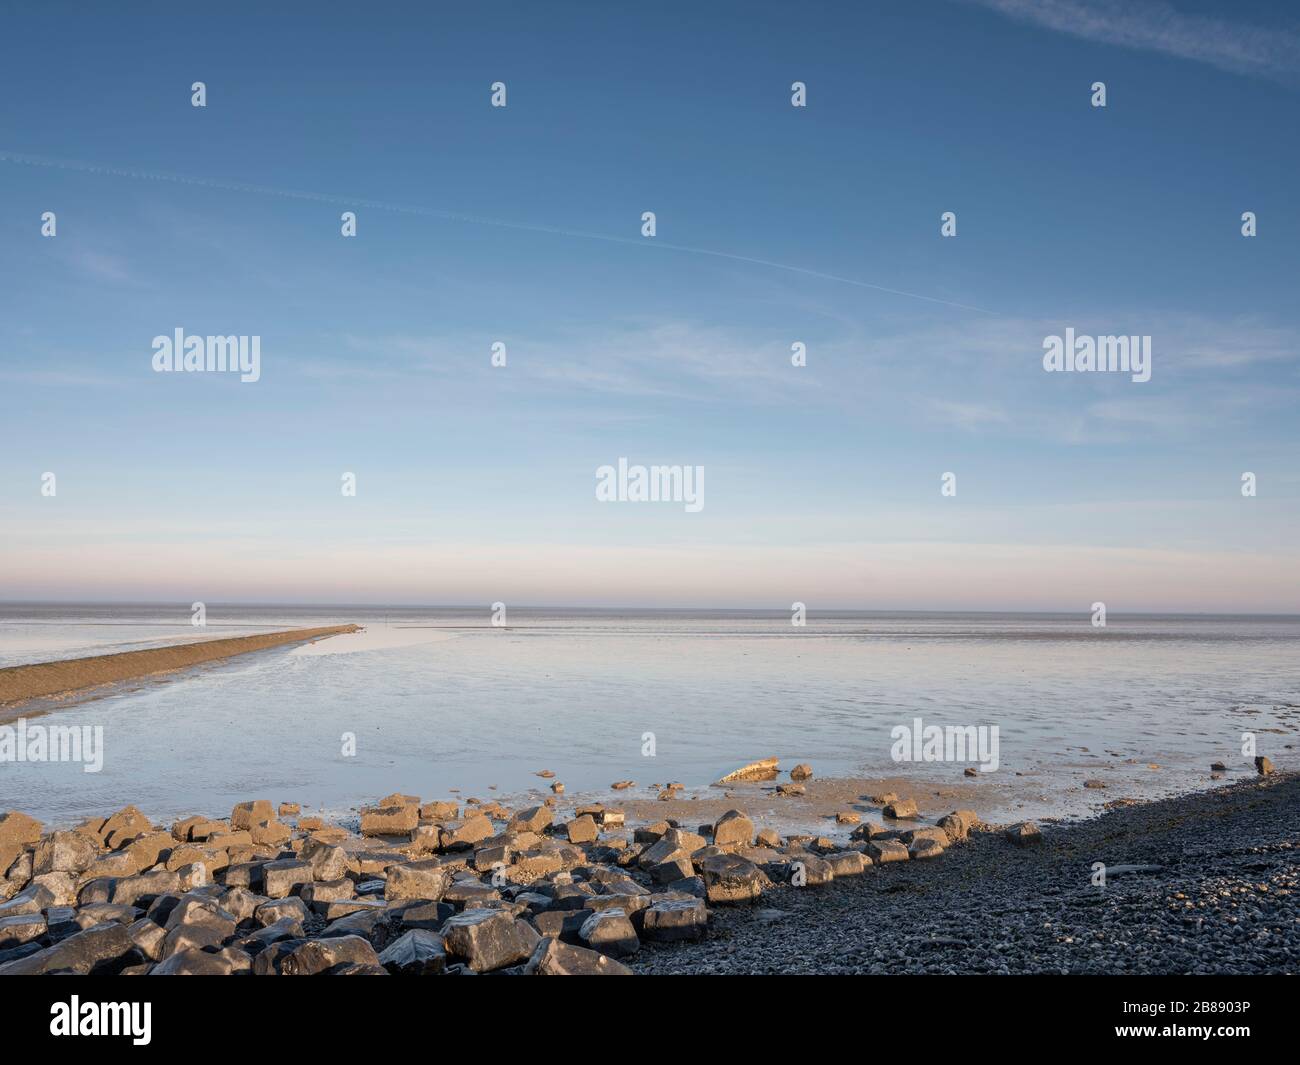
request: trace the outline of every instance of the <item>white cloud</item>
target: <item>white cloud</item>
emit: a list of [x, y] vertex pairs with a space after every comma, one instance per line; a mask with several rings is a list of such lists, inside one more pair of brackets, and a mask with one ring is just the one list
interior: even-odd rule
[[1300, 36], [1292, 32], [1181, 12], [1169, 3], [1130, 0], [968, 0], [1012, 18], [1085, 39], [1126, 48], [1156, 52], [1207, 64], [1234, 73], [1260, 76], [1287, 83], [1295, 83], [1300, 69]]
[[998, 406], [942, 400], [935, 400], [932, 404], [933, 413], [937, 420], [952, 424], [960, 428], [975, 429], [992, 424], [1004, 424], [1007, 420], [1005, 412]]

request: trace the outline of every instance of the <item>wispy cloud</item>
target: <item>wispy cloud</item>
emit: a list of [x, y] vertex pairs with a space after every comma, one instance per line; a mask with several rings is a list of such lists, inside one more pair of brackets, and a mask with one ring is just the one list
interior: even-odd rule
[[1007, 421], [1006, 413], [999, 406], [944, 400], [935, 400], [932, 404], [932, 412], [935, 419], [965, 429], [976, 429], [991, 424], [1000, 424]]
[[121, 379], [73, 371], [56, 371], [38, 370], [24, 371], [2, 370], [0, 374], [0, 381], [61, 388], [68, 387], [83, 387], [92, 388], [121, 387], [122, 383]]
[[[518, 337], [508, 332], [500, 338], [507, 343], [510, 374], [493, 381], [494, 388], [516, 379], [563, 393], [581, 392], [631, 398], [671, 397], [685, 401], [713, 401], [723, 396], [771, 403], [797, 393], [815, 392], [821, 385], [815, 375], [792, 372], [790, 349], [755, 330], [738, 331], [688, 322], [621, 321], [608, 324], [545, 330], [534, 336]], [[358, 356], [304, 360], [302, 372], [317, 377], [425, 375], [463, 376], [468, 369], [490, 375], [488, 337], [455, 335], [395, 335], [369, 336], [346, 335], [342, 344]]]
[[76, 254], [74, 261], [77, 267], [96, 280], [118, 283], [133, 283], [134, 279], [125, 261], [120, 256], [88, 250]]
[[1300, 81], [1300, 33], [1182, 12], [1169, 3], [1138, 0], [967, 0], [1015, 19], [1100, 43], [1139, 50], [1152, 51], [1210, 65], [1229, 72], [1264, 77], [1290, 84]]
[[353, 208], [367, 208], [446, 221], [595, 241], [656, 252], [671, 252], [750, 265], [873, 291], [884, 294], [982, 314], [994, 313], [986, 308], [933, 295], [910, 291], [807, 267], [724, 250], [679, 244], [657, 239], [653, 241], [564, 226], [503, 219], [418, 205], [375, 200], [360, 196], [344, 196], [130, 167], [121, 167], [0, 150], [0, 162], [153, 182], [162, 182], [248, 194], [331, 204]]
[[[792, 368], [787, 343], [759, 330], [692, 322], [623, 321], [508, 335], [509, 371], [490, 369], [486, 337], [449, 334], [346, 336], [338, 359], [302, 358], [302, 372], [314, 377], [437, 382], [442, 393], [473, 397], [481, 387], [516, 400], [546, 399], [552, 406], [530, 408], [530, 416], [571, 417], [569, 404], [593, 400], [620, 419], [646, 413], [642, 400], [837, 412], [886, 424], [930, 423], [993, 439], [1029, 439], [1074, 445], [1129, 432], [1173, 438], [1198, 431], [1205, 423], [1247, 425], [1294, 401], [1294, 393], [1262, 375], [1300, 364], [1300, 334], [1293, 328], [1259, 316], [1213, 317], [1186, 312], [1091, 310], [1059, 318], [1003, 317], [917, 327], [904, 323], [865, 336], [860, 330], [830, 330], [809, 339], [809, 366]], [[1061, 334], [1068, 325], [1081, 334], [1151, 334], [1154, 374], [1152, 382], [1135, 386], [1126, 374], [1044, 374], [1042, 367], [1044, 337]]]

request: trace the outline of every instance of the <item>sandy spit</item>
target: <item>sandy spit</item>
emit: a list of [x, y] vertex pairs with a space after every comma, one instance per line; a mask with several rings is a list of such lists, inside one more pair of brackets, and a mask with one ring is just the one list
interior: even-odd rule
[[242, 637], [216, 639], [165, 647], [10, 667], [0, 669], [0, 707], [9, 707], [34, 699], [66, 695], [103, 685], [138, 679], [270, 648], [359, 631], [355, 624], [283, 631]]

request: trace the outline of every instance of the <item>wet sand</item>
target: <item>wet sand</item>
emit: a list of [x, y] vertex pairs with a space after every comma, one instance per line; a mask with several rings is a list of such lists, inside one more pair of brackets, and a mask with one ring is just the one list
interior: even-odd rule
[[0, 708], [8, 709], [33, 700], [64, 696], [105, 685], [144, 678], [265, 649], [359, 631], [355, 624], [283, 631], [242, 637], [218, 639], [143, 650], [16, 666], [0, 669]]

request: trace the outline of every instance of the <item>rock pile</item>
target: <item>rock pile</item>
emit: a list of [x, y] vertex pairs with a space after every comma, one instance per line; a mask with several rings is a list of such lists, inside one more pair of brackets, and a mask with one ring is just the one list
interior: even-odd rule
[[933, 826], [891, 831], [878, 824], [859, 824], [848, 841], [808, 836], [782, 837], [735, 809], [694, 830], [669, 820], [627, 828], [623, 811], [600, 804], [579, 805], [567, 820], [556, 821], [554, 802], [517, 810], [494, 803], [423, 802], [416, 796], [395, 794], [360, 812], [359, 834], [299, 813], [298, 805], [257, 800], [237, 804], [227, 819], [188, 817], [164, 829], [132, 806], [65, 830], [44, 832], [40, 823], [16, 811], [0, 817], [0, 974], [425, 974], [499, 972], [542, 975], [631, 974], [624, 962], [646, 943], [697, 940], [706, 935], [712, 906], [754, 901], [775, 882], [815, 886], [887, 863], [937, 857], [980, 824], [971, 811], [955, 811]]

